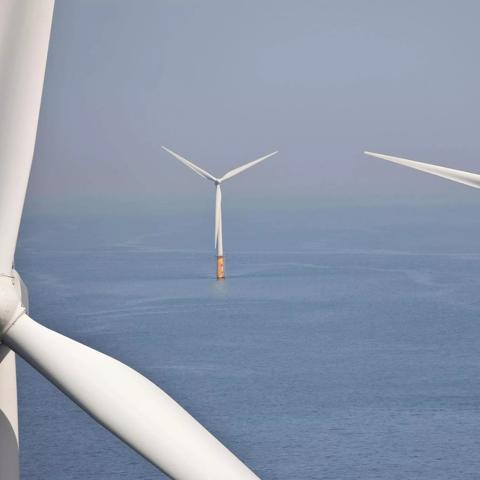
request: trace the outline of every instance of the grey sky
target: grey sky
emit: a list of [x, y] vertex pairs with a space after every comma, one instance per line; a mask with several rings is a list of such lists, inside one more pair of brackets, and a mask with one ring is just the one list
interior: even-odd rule
[[361, 152], [367, 149], [480, 172], [480, 142], [478, 135], [480, 68], [478, 61], [480, 3], [473, 1], [390, 1], [380, 0], [291, 1], [57, 0], [38, 141], [28, 204], [83, 205], [89, 202], [151, 203], [160, 208], [176, 204], [186, 208], [213, 200], [212, 187], [160, 150], [161, 143], [167, 145], [216, 175], [278, 148], [281, 154], [233, 181], [225, 189], [225, 199], [232, 205], [260, 200], [262, 205], [293, 206], [427, 202], [477, 202], [479, 192], [363, 156]]

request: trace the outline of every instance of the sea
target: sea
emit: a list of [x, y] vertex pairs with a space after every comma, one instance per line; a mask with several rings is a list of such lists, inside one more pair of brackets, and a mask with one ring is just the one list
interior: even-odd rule
[[[89, 212], [76, 215], [61, 213], [30, 213], [24, 218], [16, 263], [30, 291], [30, 315], [40, 323], [114, 357], [131, 366], [162, 387], [259, 475], [264, 480], [413, 480], [472, 480], [480, 478], [480, 219], [476, 208], [435, 205], [428, 207], [313, 207], [300, 211], [290, 208], [257, 211], [239, 208], [224, 213], [224, 238], [227, 279], [216, 281], [212, 212], [169, 211]], [[167, 477], [95, 422], [20, 358], [18, 366], [22, 479], [30, 480], [153, 480]]]

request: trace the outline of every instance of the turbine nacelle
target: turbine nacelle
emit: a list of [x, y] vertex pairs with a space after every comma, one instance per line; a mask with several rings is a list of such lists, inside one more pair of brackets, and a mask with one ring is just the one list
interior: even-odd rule
[[22, 303], [21, 297], [15, 283], [15, 277], [4, 275], [0, 277], [0, 342], [1, 344], [4, 336], [19, 317], [24, 314], [26, 310]]

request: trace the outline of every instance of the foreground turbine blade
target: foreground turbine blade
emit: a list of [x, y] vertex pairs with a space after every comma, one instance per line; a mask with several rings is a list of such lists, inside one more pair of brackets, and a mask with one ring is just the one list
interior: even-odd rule
[[257, 476], [253, 473], [169, 396], [147, 379], [127, 366], [107, 356], [42, 326], [24, 314], [9, 328], [3, 339], [4, 343], [21, 356], [96, 420], [172, 478], [179, 480], [258, 480]]
[[15, 356], [13, 352], [4, 345], [0, 344], [0, 479], [11, 480], [17, 480], [20, 478], [19, 455], [18, 428], [17, 399]]
[[244, 171], [265, 160], [279, 152], [277, 151], [276, 151], [269, 154], [258, 159], [241, 166], [234, 169], [226, 173], [220, 180], [223, 181], [227, 180]]
[[34, 149], [48, 47], [54, 4], [53, 0], [0, 0], [0, 233], [0, 274], [10, 274], [12, 266], [23, 206]]
[[169, 153], [182, 163], [190, 168], [196, 173], [202, 177], [209, 180], [216, 182], [219, 180], [215, 178], [215, 177], [206, 171], [194, 164], [188, 160], [164, 146], [162, 146], [162, 150], [163, 149]]
[[428, 173], [450, 180], [476, 188], [480, 188], [480, 175], [463, 171], [440, 166], [414, 161], [392, 156], [375, 153], [366, 151], [365, 154], [371, 156], [386, 160], [395, 163]]
[[[34, 149], [54, 6], [54, 0], [0, 0], [0, 278], [13, 277], [14, 255]], [[0, 480], [18, 480], [20, 476], [17, 409], [17, 398], [15, 356], [5, 345], [0, 345]]]

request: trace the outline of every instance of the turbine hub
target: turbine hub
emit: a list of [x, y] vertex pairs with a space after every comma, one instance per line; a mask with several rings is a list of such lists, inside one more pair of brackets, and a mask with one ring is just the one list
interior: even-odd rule
[[15, 285], [15, 280], [13, 276], [5, 275], [0, 275], [0, 344], [3, 338], [3, 337], [8, 330], [25, 311], [20, 299], [18, 291]]

